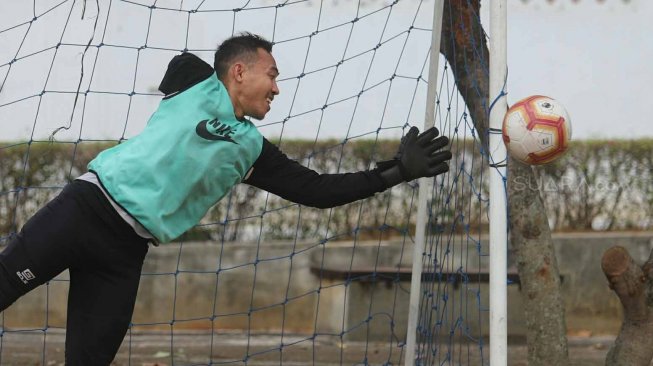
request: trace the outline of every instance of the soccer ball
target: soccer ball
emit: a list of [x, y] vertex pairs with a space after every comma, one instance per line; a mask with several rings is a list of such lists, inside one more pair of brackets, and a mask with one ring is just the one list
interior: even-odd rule
[[516, 159], [529, 164], [538, 165], [551, 162], [562, 156], [567, 149], [571, 136], [571, 125], [569, 116], [563, 106], [555, 100], [546, 96], [534, 95], [521, 100], [510, 107], [503, 120], [502, 133], [504, 142], [509, 153]]

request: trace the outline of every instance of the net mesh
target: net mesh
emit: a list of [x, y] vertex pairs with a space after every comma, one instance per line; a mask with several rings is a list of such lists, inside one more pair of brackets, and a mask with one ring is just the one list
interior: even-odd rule
[[[162, 97], [156, 89], [170, 59], [181, 52], [192, 52], [212, 65], [214, 50], [220, 41], [242, 31], [254, 32], [274, 42], [273, 52], [280, 70], [278, 84], [281, 91], [265, 120], [256, 122], [260, 132], [295, 160], [322, 173], [339, 173], [374, 168], [374, 163], [394, 156], [399, 140], [412, 124], [423, 127], [433, 6], [430, 1], [230, 1], [56, 1], [36, 0], [0, 4], [0, 124], [0, 246], [6, 245], [30, 216], [57, 194], [66, 183], [84, 173], [86, 163], [100, 151], [139, 134]], [[180, 365], [252, 364], [398, 364], [404, 361], [410, 270], [417, 209], [417, 182], [409, 182], [365, 200], [326, 210], [301, 206], [246, 185], [238, 185], [208, 213], [196, 227], [175, 242], [151, 249], [146, 260], [132, 323], [116, 358], [115, 364], [162, 363]], [[451, 140], [452, 158], [450, 173], [436, 177], [429, 199], [427, 245], [420, 258], [423, 262], [417, 365], [484, 364], [483, 340], [487, 335], [487, 243], [482, 236], [487, 230], [486, 161], [480, 141], [448, 63], [440, 60], [436, 125]], [[0, 314], [0, 364], [50, 364], [63, 361], [68, 274], [64, 273], [24, 297]]]

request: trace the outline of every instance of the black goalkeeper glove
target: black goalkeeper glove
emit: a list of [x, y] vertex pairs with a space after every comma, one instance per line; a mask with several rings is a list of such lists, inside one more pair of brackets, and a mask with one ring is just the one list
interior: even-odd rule
[[398, 152], [393, 160], [377, 163], [379, 170], [388, 187], [390, 187], [405, 181], [409, 181], [423, 177], [432, 177], [448, 171], [449, 167], [447, 161], [451, 159], [452, 155], [450, 151], [438, 151], [448, 145], [450, 140], [445, 136], [438, 137], [439, 133], [438, 129], [433, 127], [420, 134], [417, 127], [411, 127], [408, 133], [402, 138]]

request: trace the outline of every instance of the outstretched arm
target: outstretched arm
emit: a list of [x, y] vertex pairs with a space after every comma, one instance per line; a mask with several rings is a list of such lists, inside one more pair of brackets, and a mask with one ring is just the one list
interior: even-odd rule
[[320, 208], [330, 208], [359, 200], [371, 196], [388, 188], [377, 169], [353, 173], [335, 174], [320, 174], [289, 158], [265, 138], [261, 154], [253, 166], [252, 174], [243, 182], [277, 195], [293, 202], [308, 206]]
[[290, 159], [265, 138], [261, 154], [253, 166], [251, 174], [244, 182], [277, 195], [296, 203], [319, 208], [330, 208], [366, 198], [402, 182], [422, 177], [431, 177], [448, 171], [447, 160], [451, 159], [451, 153], [447, 151], [438, 151], [448, 144], [447, 137], [438, 137], [438, 129], [432, 128], [418, 135], [419, 130], [413, 126], [403, 139], [396, 157], [392, 160], [381, 163], [374, 170], [339, 174], [320, 174]]

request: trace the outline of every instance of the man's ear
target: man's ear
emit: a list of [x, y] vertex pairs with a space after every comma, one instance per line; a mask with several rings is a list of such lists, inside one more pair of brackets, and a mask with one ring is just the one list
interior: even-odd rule
[[232, 65], [230, 70], [235, 81], [240, 82], [242, 82], [244, 75], [245, 70], [246, 72], [246, 67], [243, 63], [239, 62], [237, 62]]

